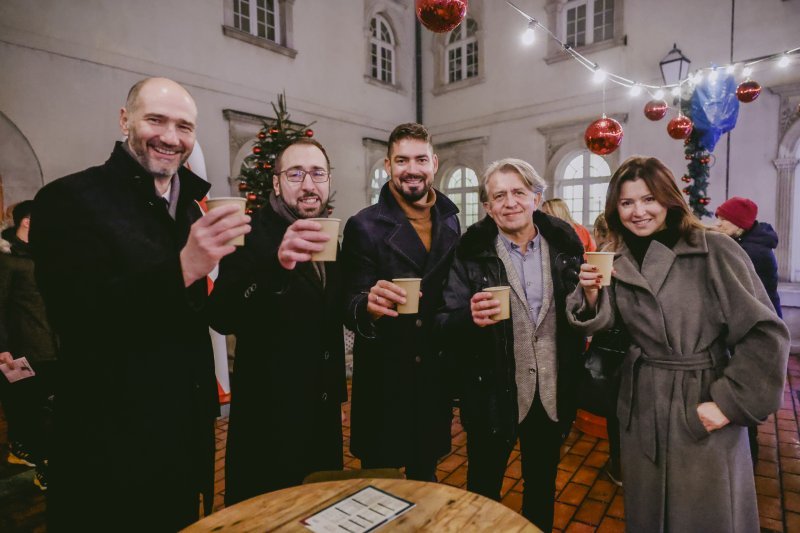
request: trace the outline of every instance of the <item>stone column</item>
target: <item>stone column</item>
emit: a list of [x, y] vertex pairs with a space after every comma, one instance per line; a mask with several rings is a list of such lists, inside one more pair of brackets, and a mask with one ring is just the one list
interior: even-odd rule
[[776, 222], [779, 241], [776, 253], [778, 265], [778, 273], [780, 281], [791, 281], [792, 238], [791, 228], [794, 217], [795, 179], [795, 169], [800, 161], [796, 158], [778, 158], [773, 161], [778, 173], [776, 207]]

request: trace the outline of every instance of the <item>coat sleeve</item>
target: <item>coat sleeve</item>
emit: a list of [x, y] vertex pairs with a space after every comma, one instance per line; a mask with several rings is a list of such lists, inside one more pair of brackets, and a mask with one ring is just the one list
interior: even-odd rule
[[4, 256], [0, 258], [0, 353], [9, 351], [8, 326], [8, 306], [11, 286], [13, 278], [13, 270], [11, 267], [11, 262], [9, 257]]
[[472, 334], [477, 327], [472, 320], [470, 303], [474, 288], [470, 286], [465, 266], [461, 260], [456, 257], [451, 265], [446, 284], [443, 291], [443, 304], [435, 318], [436, 329], [444, 345], [452, 344], [457, 339], [463, 341], [465, 336]]
[[343, 321], [346, 327], [362, 337], [373, 338], [377, 335], [377, 330], [367, 311], [367, 297], [370, 290], [379, 279], [376, 252], [377, 248], [371, 241], [371, 234], [366, 226], [359, 217], [355, 216], [348, 220], [343, 233], [342, 251], [344, 296], [344, 311]]
[[615, 324], [616, 309], [614, 291], [614, 280], [611, 286], [601, 288], [598, 297], [596, 310], [589, 310], [586, 304], [582, 287], [578, 285], [567, 297], [566, 304], [566, 313], [569, 324], [584, 336], [591, 336], [597, 332], [613, 328]]
[[[85, 195], [63, 181], [57, 181], [42, 189], [36, 197], [32, 219], [30, 238], [35, 264], [35, 276], [55, 329], [93, 338], [101, 331], [104, 336], [128, 342], [145, 330], [152, 336], [169, 336], [172, 330], [167, 325], [202, 312], [207, 290], [205, 278], [185, 288], [178, 251], [166, 251], [159, 257], [123, 259], [119, 255], [124, 248], [123, 243], [111, 239], [103, 221], [98, 220]], [[135, 232], [135, 221], [125, 220], [117, 223], [130, 224]], [[124, 268], [120, 268], [121, 261], [125, 261]]]
[[252, 232], [246, 236], [245, 246], [240, 247], [232, 254], [222, 259], [209, 303], [209, 320], [213, 329], [224, 334], [236, 333], [243, 327], [250, 327], [259, 307], [263, 307], [265, 299], [272, 299], [289, 291], [294, 272], [284, 269], [278, 261], [277, 252], [283, 235], [268, 235], [266, 230], [254, 219]]
[[710, 281], [725, 323], [725, 342], [732, 352], [732, 356], [721, 377], [711, 384], [711, 396], [725, 415], [735, 424], [749, 425], [761, 422], [770, 414], [779, 408], [782, 402], [789, 351], [789, 336], [788, 329], [775, 313], [764, 288], [745, 252], [732, 240], [724, 236], [710, 235], [708, 236], [709, 252], [709, 273]]

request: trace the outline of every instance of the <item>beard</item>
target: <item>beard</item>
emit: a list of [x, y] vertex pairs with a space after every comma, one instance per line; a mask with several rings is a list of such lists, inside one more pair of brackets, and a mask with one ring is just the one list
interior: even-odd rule
[[[294, 215], [299, 219], [318, 218], [327, 210], [327, 201], [323, 201], [319, 195], [315, 194], [307, 194], [297, 198], [293, 205], [286, 204], [287, 206]], [[302, 201], [311, 198], [316, 198], [319, 202], [317, 207], [310, 207], [302, 205]]]
[[[131, 131], [131, 136], [129, 137], [128, 144], [136, 161], [155, 178], [170, 178], [176, 174], [178, 170], [188, 159], [190, 153], [181, 146], [174, 146], [166, 145], [155, 140], [144, 142]], [[168, 162], [160, 161], [149, 153], [150, 149], [156, 150], [158, 149], [172, 151], [177, 153], [178, 159], [173, 162]]]
[[[432, 187], [432, 180], [428, 182], [425, 175], [419, 174], [411, 174], [407, 173], [400, 176], [399, 180], [400, 186], [396, 187], [401, 196], [408, 202], [412, 204], [426, 197]], [[411, 180], [419, 180], [419, 185], [416, 184], [412, 186], [405, 185]]]

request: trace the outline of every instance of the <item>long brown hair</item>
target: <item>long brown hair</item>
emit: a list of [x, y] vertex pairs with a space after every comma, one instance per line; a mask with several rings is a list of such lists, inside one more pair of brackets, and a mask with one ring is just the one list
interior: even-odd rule
[[654, 157], [633, 156], [624, 161], [611, 178], [608, 189], [604, 214], [609, 230], [609, 244], [612, 251], [620, 248], [624, 227], [621, 222], [618, 211], [618, 206], [622, 186], [625, 182], [639, 179], [643, 180], [657, 202], [668, 209], [668, 221], [674, 220], [682, 237], [692, 243], [692, 234], [696, 231], [705, 231], [705, 227], [693, 214], [676, 184], [672, 172], [658, 159]]
[[545, 213], [556, 217], [567, 222], [573, 227], [578, 224], [571, 215], [569, 208], [565, 201], [560, 198], [553, 198], [542, 203], [540, 210]]

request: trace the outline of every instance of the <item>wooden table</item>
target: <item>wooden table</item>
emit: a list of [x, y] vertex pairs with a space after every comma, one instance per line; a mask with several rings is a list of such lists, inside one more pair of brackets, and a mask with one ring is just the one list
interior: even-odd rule
[[469, 531], [491, 531], [495, 533], [520, 532], [536, 533], [541, 531], [519, 514], [499, 503], [479, 495], [443, 484], [397, 479], [353, 479], [349, 480], [308, 484], [260, 495], [213, 514], [187, 528], [185, 532], [248, 531], [269, 532], [308, 531], [299, 521], [370, 485], [417, 504], [404, 514], [381, 527], [379, 531], [450, 531], [462, 533]]

